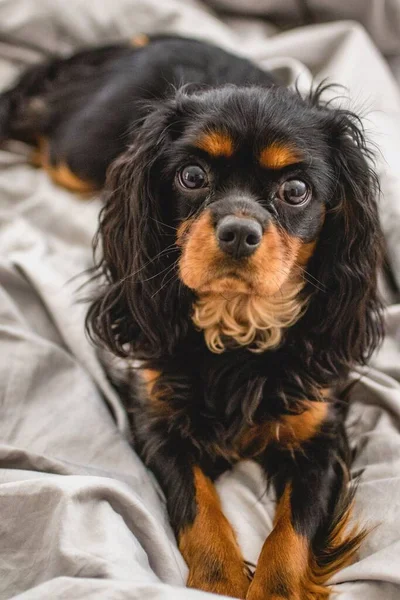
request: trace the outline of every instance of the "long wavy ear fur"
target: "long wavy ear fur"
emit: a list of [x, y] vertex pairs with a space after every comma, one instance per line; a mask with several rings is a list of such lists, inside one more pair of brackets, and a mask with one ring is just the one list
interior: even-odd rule
[[[169, 353], [187, 325], [186, 311], [178, 302], [184, 302], [183, 295], [177, 292], [178, 282], [174, 272], [176, 255], [175, 238], [171, 227], [163, 228], [164, 217], [161, 209], [163, 193], [162, 174], [163, 160], [173, 129], [174, 109], [173, 102], [164, 101], [162, 105], [157, 103], [145, 119], [133, 145], [112, 166], [107, 176], [106, 203], [101, 213], [99, 228], [95, 242], [95, 248], [100, 250], [101, 258], [94, 267], [105, 281], [102, 289], [90, 308], [87, 318], [87, 328], [93, 340], [102, 342], [116, 355], [127, 357], [134, 353], [136, 357], [161, 356]], [[158, 293], [163, 288], [163, 294]]]
[[311, 99], [312, 103], [320, 108], [331, 148], [331, 157], [334, 167], [335, 189], [331, 204], [328, 208], [317, 248], [309, 268], [321, 289], [314, 293], [304, 325], [318, 342], [319, 352], [314, 352], [314, 358], [335, 374], [341, 367], [350, 367], [356, 363], [364, 364], [381, 340], [383, 329], [381, 312], [382, 308], [377, 289], [377, 275], [382, 261], [382, 236], [379, 223], [377, 200], [379, 193], [379, 184], [372, 166], [373, 157], [365, 139], [362, 123], [356, 115], [347, 110], [331, 109], [321, 104], [320, 97], [323, 89], [319, 88]]

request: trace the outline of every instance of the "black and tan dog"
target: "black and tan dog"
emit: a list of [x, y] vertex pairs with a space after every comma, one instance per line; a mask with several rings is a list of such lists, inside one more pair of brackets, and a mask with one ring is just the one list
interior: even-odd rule
[[[15, 137], [38, 145], [42, 162], [56, 180], [82, 191], [102, 186], [110, 163], [98, 238], [103, 253], [97, 268], [104, 281], [87, 317], [91, 335], [120, 357], [140, 359], [139, 383], [130, 405], [137, 451], [161, 484], [179, 547], [189, 566], [189, 586], [251, 600], [320, 600], [329, 596], [328, 578], [352, 559], [363, 538], [364, 530], [349, 526], [352, 495], [348, 488], [350, 459], [344, 424], [346, 402], [342, 394], [351, 368], [366, 361], [381, 337], [380, 304], [376, 294], [376, 273], [381, 253], [376, 201], [377, 184], [359, 119], [353, 114], [323, 104], [319, 90], [306, 98], [273, 82], [271, 77], [246, 61], [199, 42], [162, 37], [139, 49], [123, 46], [93, 50], [31, 70], [1, 101], [3, 138]], [[242, 458], [257, 461], [277, 496], [275, 527], [263, 546], [254, 577], [250, 579], [233, 531], [222, 512], [213, 481]]]

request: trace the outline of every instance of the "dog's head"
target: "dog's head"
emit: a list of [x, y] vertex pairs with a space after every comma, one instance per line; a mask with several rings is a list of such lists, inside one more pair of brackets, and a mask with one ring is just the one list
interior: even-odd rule
[[193, 326], [203, 330], [207, 346], [216, 353], [239, 344], [259, 352], [280, 344], [286, 331], [302, 322], [302, 344], [318, 343], [332, 358], [346, 364], [363, 361], [377, 343], [380, 331], [379, 304], [376, 295], [376, 272], [380, 255], [380, 238], [376, 202], [376, 179], [369, 165], [369, 155], [358, 119], [347, 111], [331, 109], [321, 103], [318, 92], [305, 99], [283, 87], [264, 88], [227, 86], [216, 89], [195, 91], [180, 90], [173, 99], [155, 105], [145, 119], [132, 147], [112, 166], [108, 179], [108, 198], [102, 214], [99, 233], [103, 252], [100, 266], [107, 282], [89, 314], [92, 331], [118, 354], [125, 356], [134, 351], [147, 358], [171, 354]]

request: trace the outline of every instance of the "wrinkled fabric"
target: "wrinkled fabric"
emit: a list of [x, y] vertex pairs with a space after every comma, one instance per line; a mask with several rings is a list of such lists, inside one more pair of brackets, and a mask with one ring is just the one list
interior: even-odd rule
[[[55, 186], [44, 173], [28, 165], [26, 149], [18, 145], [0, 154], [0, 599], [96, 599], [205, 600], [213, 595], [184, 588], [188, 569], [177, 548], [158, 485], [132, 450], [126, 414], [101, 368], [96, 353], [84, 334], [84, 272], [91, 264], [91, 239], [96, 228], [100, 199], [82, 200]], [[271, 69], [289, 85], [295, 82], [304, 90], [325, 78], [345, 85], [350, 99], [339, 101], [362, 113], [370, 140], [379, 147], [376, 158], [382, 186], [380, 211], [393, 278], [400, 284], [400, 204], [398, 200], [400, 161], [397, 147], [400, 136], [400, 94], [397, 82], [374, 42], [395, 64], [400, 50], [399, 3], [395, 0], [343, 1], [313, 0], [308, 3], [316, 23], [280, 32], [278, 15], [293, 27], [304, 21], [296, 12], [301, 2], [215, 0], [206, 4], [189, 0], [68, 0], [0, 0], [0, 84], [4, 89], [24, 67], [47, 56], [65, 54], [85, 46], [129, 38], [141, 32], [169, 32], [199, 37], [252, 58], [263, 68]], [[356, 562], [336, 575], [333, 581], [340, 600], [392, 600], [400, 598], [400, 307], [393, 292], [388, 297], [386, 340], [368, 368], [357, 372], [348, 424], [351, 442], [359, 450], [352, 470], [361, 476], [356, 498], [355, 518], [372, 528]], [[234, 527], [245, 558], [255, 563], [264, 540], [272, 528], [274, 508], [256, 464], [243, 462], [221, 477], [217, 484], [224, 511]], [[352, 21], [330, 22], [341, 17], [357, 19], [366, 27]], [[252, 16], [242, 15], [244, 4]]]

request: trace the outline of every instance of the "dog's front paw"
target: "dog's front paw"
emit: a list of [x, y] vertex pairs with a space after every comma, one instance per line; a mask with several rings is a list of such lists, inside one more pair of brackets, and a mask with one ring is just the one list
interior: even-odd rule
[[287, 586], [282, 585], [277, 587], [271, 592], [271, 587], [267, 586], [260, 581], [255, 580], [251, 584], [249, 588], [246, 596], [246, 600], [303, 600], [304, 596], [302, 596], [300, 590], [279, 589]]
[[245, 599], [250, 582], [248, 569], [244, 563], [240, 560], [228, 561], [221, 561], [214, 556], [210, 555], [190, 567], [187, 586], [205, 591], [237, 598]]

